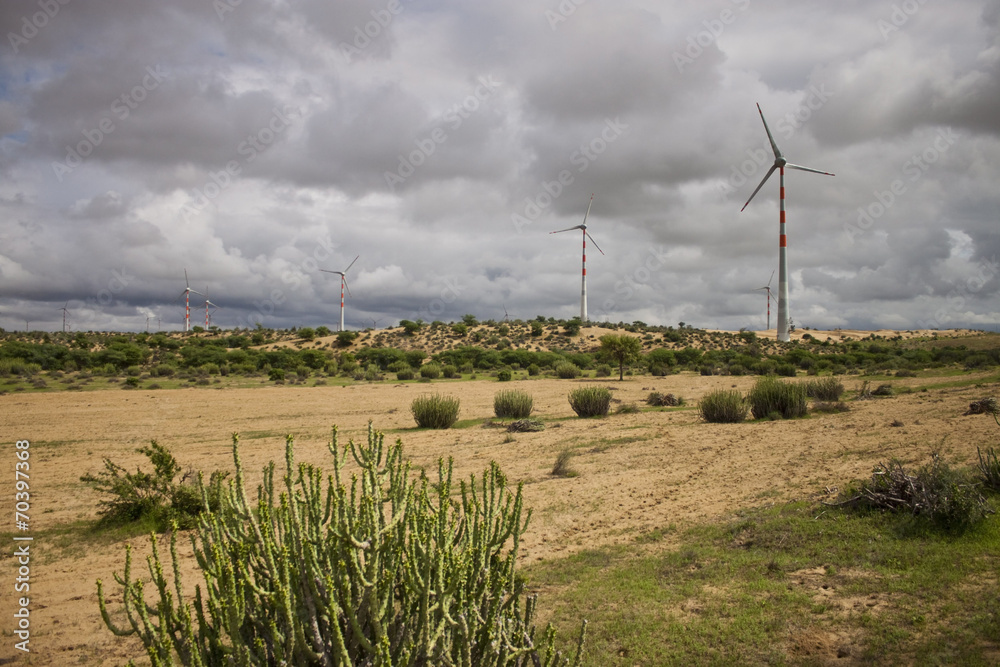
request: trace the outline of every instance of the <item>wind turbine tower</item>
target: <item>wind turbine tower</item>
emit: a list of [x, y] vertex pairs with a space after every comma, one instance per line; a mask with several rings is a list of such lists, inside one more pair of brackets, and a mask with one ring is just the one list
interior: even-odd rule
[[589, 212], [593, 201], [594, 195], [592, 194], [584, 220], [582, 224], [566, 229], [550, 232], [550, 234], [560, 233], [578, 229], [582, 230], [582, 276], [581, 299], [581, 323], [585, 323], [588, 321], [587, 308], [586, 268], [586, 242], [589, 237], [594, 245], [603, 256], [604, 254], [597, 244], [587, 231], [586, 221], [589, 216]]
[[186, 269], [184, 269], [186, 287], [185, 289], [178, 298], [184, 297], [185, 301], [185, 332], [190, 331], [190, 309], [189, 298], [191, 293], [201, 295], [201, 293], [191, 289], [189, 283]]
[[758, 288], [757, 287], [755, 291], [765, 290], [767, 294], [767, 330], [770, 331], [770, 312], [771, 290], [770, 286], [773, 279], [774, 271], [773, 271], [766, 286]]
[[63, 317], [62, 330], [65, 333], [67, 330], [67, 318], [68, 312], [67, 308], [68, 304], [68, 300], [65, 305], [60, 309], [63, 313]]
[[321, 271], [329, 273], [336, 274], [341, 276], [341, 288], [340, 311], [340, 324], [339, 331], [345, 331], [344, 316], [344, 293], [346, 288], [347, 293], [350, 294], [350, 290], [346, 280], [346, 274], [360, 256], [357, 256], [345, 270], [339, 271], [327, 270], [321, 269]]
[[773, 138], [759, 105], [756, 104], [768, 137], [775, 159], [773, 164], [745, 204], [741, 211], [745, 209], [750, 202], [775, 170], [779, 170], [779, 269], [777, 340], [786, 342], [790, 341], [789, 328], [788, 287], [786, 220], [784, 173], [786, 168], [825, 175], [833, 176], [835, 174], [790, 163], [786, 160]]
[[205, 326], [206, 332], [210, 327], [211, 320], [210, 318], [209, 305], [217, 309], [221, 306], [219, 306], [210, 301], [207, 295], [207, 289], [206, 287], [205, 300]]

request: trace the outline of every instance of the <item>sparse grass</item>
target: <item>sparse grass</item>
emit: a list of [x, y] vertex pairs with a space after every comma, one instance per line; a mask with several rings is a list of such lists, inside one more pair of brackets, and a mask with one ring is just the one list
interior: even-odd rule
[[850, 411], [850, 406], [842, 401], [836, 402], [818, 402], [813, 405], [811, 409], [815, 412], [826, 413], [837, 413]]
[[622, 403], [617, 406], [615, 410], [615, 414], [636, 414], [640, 412], [639, 406], [635, 403]]
[[574, 477], [579, 474], [571, 467], [570, 463], [575, 454], [572, 450], [566, 449], [559, 452], [551, 470], [550, 475], [558, 477]]
[[578, 416], [582, 417], [605, 416], [609, 411], [612, 397], [610, 391], [606, 387], [591, 386], [575, 389], [567, 396], [571, 407]]
[[[653, 539], [642, 552], [627, 544], [590, 551], [528, 567], [526, 572], [533, 587], [543, 587], [557, 627], [583, 616], [589, 620], [585, 666], [722, 664], [731, 665], [796, 664], [827, 664], [825, 654], [810, 653], [809, 637], [827, 635], [838, 638], [828, 659], [833, 662], [839, 652], [849, 664], [940, 664], [987, 665], [1000, 635], [997, 600], [991, 588], [1000, 559], [1000, 522], [993, 516], [977, 530], [958, 537], [909, 532], [901, 517], [879, 514], [856, 516], [837, 510], [821, 511], [806, 502], [742, 511], [730, 522], [695, 527], [674, 535], [661, 549]], [[559, 638], [564, 649], [572, 646], [573, 635]]]
[[445, 429], [452, 427], [455, 423], [458, 417], [460, 401], [456, 398], [434, 394], [432, 395], [422, 395], [415, 398], [411, 404], [411, 411], [418, 426], [422, 428]]
[[711, 423], [737, 423], [745, 420], [748, 412], [748, 405], [738, 390], [716, 390], [705, 395], [698, 404], [702, 416], [705, 421]]

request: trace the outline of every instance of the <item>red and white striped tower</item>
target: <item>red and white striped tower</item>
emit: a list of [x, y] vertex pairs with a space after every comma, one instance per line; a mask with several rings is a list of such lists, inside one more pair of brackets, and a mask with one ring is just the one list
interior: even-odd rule
[[775, 157], [774, 163], [768, 171], [741, 210], [743, 211], [774, 171], [779, 170], [779, 269], [777, 340], [786, 342], [790, 340], [789, 324], [787, 255], [784, 173], [785, 167], [802, 171], [833, 176], [834, 174], [790, 163], [785, 159], [773, 138], [759, 105], [757, 106]]
[[183, 296], [185, 300], [185, 332], [190, 331], [190, 310], [189, 297], [191, 293], [198, 294], [200, 295], [200, 293], [190, 288], [188, 277], [185, 268], [184, 272], [185, 276], [186, 287], [180, 296]]
[[578, 229], [582, 230], [582, 236], [583, 240], [582, 249], [582, 276], [581, 299], [581, 323], [588, 322], [587, 307], [586, 274], [586, 241], [588, 236], [600, 253], [604, 254], [594, 240], [587, 231], [586, 221], [593, 202], [594, 195], [592, 194], [584, 220], [583, 224], [562, 230], [558, 230], [550, 233], [551, 234], [564, 232]]
[[325, 270], [321, 269], [322, 272], [336, 274], [341, 276], [341, 288], [340, 311], [340, 326], [339, 331], [345, 331], [344, 313], [345, 297], [344, 299], [345, 288], [348, 294], [350, 294], [350, 290], [346, 280], [346, 274], [360, 256], [356, 256], [349, 266], [343, 271]]

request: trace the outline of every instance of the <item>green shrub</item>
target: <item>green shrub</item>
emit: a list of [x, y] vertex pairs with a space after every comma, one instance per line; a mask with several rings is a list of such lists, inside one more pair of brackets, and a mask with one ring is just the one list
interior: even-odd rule
[[431, 362], [421, 366], [419, 370], [421, 377], [431, 379], [437, 379], [441, 374], [441, 368], [437, 363]]
[[612, 393], [605, 387], [590, 386], [575, 389], [567, 396], [571, 407], [578, 416], [583, 417], [603, 416], [607, 414], [610, 408]]
[[514, 389], [510, 390], [501, 390], [495, 394], [494, 403], [494, 412], [496, 417], [501, 418], [505, 418], [524, 419], [530, 416], [533, 408], [533, 398], [529, 393], [519, 390]]
[[282, 369], [273, 368], [268, 371], [268, 379], [275, 382], [284, 381], [285, 379], [285, 371]]
[[[180, 466], [169, 450], [152, 440], [149, 446], [134, 450], [146, 456], [153, 466], [152, 474], [137, 468], [134, 474], [105, 457], [103, 461], [105, 469], [95, 475], [89, 472], [79, 479], [103, 495], [99, 503], [100, 524], [111, 526], [140, 522], [148, 531], [165, 532], [173, 522], [183, 529], [193, 528], [197, 523], [197, 516], [205, 509], [201, 492], [193, 483], [174, 480], [180, 474]], [[205, 497], [210, 510], [218, 507], [218, 495], [226, 473], [214, 472]]]
[[382, 375], [377, 364], [372, 363], [367, 366], [364, 372], [364, 379], [369, 382], [380, 381], [384, 378]]
[[777, 375], [787, 377], [795, 377], [797, 370], [795, 366], [791, 364], [786, 363], [782, 363], [777, 366], [775, 371]]
[[609, 377], [612, 371], [611, 366], [607, 364], [601, 364], [596, 367], [595, 373], [595, 377]]
[[784, 382], [773, 376], [763, 376], [758, 379], [747, 395], [747, 401], [754, 419], [763, 419], [775, 412], [784, 419], [799, 417], [805, 415], [807, 411], [806, 390], [805, 386], [799, 383]]
[[509, 369], [501, 369], [497, 374], [498, 381], [503, 382], [508, 382], [512, 380], [512, 371]]
[[411, 411], [418, 426], [422, 428], [445, 429], [450, 428], [457, 419], [459, 411], [460, 401], [456, 398], [434, 394], [435, 395], [422, 395], [415, 398], [411, 404]]
[[704, 365], [700, 367], [700, 376], [710, 376], [714, 375], [714, 368], [709, 365]]
[[994, 448], [990, 448], [986, 450], [985, 455], [977, 446], [978, 462], [978, 468], [981, 480], [985, 487], [995, 492], [1000, 492], [1000, 461]]
[[128, 389], [138, 388], [140, 385], [140, 379], [137, 377], [127, 377], [124, 384], [123, 388]]
[[527, 367], [527, 371], [529, 376], [537, 376], [540, 372], [540, 368], [538, 364], [532, 363]]
[[814, 399], [825, 401], [839, 401], [845, 389], [842, 383], [834, 377], [826, 377], [817, 380], [813, 380], [806, 382], [805, 387], [807, 396]]
[[[295, 464], [292, 437], [286, 439], [285, 472], [276, 485], [275, 463], [265, 468], [255, 501], [247, 497], [236, 435], [233, 447], [237, 482], [223, 488], [218, 510], [199, 525], [191, 543], [205, 580], [192, 598], [181, 581], [176, 532], [170, 537], [169, 558], [162, 556], [153, 540], [149, 583], [132, 578], [131, 550], [126, 548], [124, 575], [114, 574], [121, 586], [122, 612], [110, 614], [102, 582], [96, 582], [102, 620], [115, 635], [137, 635], [156, 665], [171, 665], [175, 656], [187, 665], [463, 665], [542, 664], [553, 667], [571, 664], [555, 647], [553, 626], [536, 633], [533, 622], [537, 598], [525, 594], [525, 579], [516, 572], [518, 549], [524, 529], [522, 486], [512, 492], [496, 463], [453, 488], [451, 463], [439, 462], [436, 482], [414, 474], [402, 455], [402, 445], [384, 446], [384, 436], [369, 427], [367, 444], [339, 447], [336, 428], [330, 445], [335, 473], [328, 476], [312, 465]], [[572, 664], [579, 664], [584, 637], [584, 622]], [[361, 468], [356, 477], [344, 471], [348, 457]], [[127, 619], [126, 627], [118, 627], [111, 617]]]
[[397, 380], [403, 381], [414, 380], [415, 374], [412, 368], [407, 367], [407, 368], [397, 371]]
[[748, 412], [748, 405], [738, 390], [715, 390], [705, 395], [699, 403], [699, 408], [704, 420], [711, 423], [737, 423], [745, 420]]
[[557, 376], [562, 379], [571, 379], [578, 378], [581, 374], [580, 368], [569, 362], [560, 362], [555, 367], [555, 371]]
[[616, 414], [635, 414], [640, 412], [639, 406], [635, 403], [622, 403], [618, 405], [615, 411]]
[[444, 365], [441, 370], [442, 377], [449, 379], [455, 378], [459, 376], [458, 369], [453, 365]]
[[558, 454], [551, 471], [551, 475], [561, 477], [576, 477], [578, 474], [570, 465], [571, 460], [575, 454], [572, 450], [564, 449]]

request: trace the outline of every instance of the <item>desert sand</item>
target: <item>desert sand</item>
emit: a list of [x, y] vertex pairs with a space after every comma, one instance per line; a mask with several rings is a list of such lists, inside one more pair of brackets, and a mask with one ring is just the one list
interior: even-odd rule
[[[148, 462], [134, 450], [154, 439], [169, 448], [185, 469], [232, 469], [231, 432], [241, 432], [241, 456], [254, 481], [267, 461], [282, 463], [285, 433], [295, 435], [297, 459], [328, 466], [330, 426], [337, 424], [342, 438], [364, 438], [369, 419], [391, 439], [400, 438], [413, 465], [435, 471], [439, 457], [453, 457], [458, 477], [480, 472], [494, 459], [513, 483], [523, 483], [527, 506], [534, 511], [520, 554], [526, 565], [607, 544], [631, 542], [646, 531], [726, 518], [737, 509], [798, 499], [831, 499], [847, 481], [867, 476], [875, 464], [893, 457], [920, 464], [935, 450], [956, 463], [975, 460], [977, 443], [996, 442], [997, 426], [989, 416], [962, 416], [971, 401], [996, 393], [997, 385], [936, 388], [870, 401], [850, 401], [850, 412], [814, 415], [800, 420], [717, 425], [702, 422], [696, 401], [711, 389], [735, 387], [745, 391], [753, 377], [704, 377], [688, 373], [672, 376], [590, 380], [529, 379], [502, 385], [491, 378], [460, 382], [356, 384], [345, 386], [107, 391], [0, 395], [0, 429], [8, 441], [31, 440], [31, 531], [37, 536], [31, 546], [31, 655], [17, 654], [21, 665], [117, 665], [143, 654], [137, 640], [115, 638], [103, 625], [97, 608], [95, 580], [101, 578], [115, 591], [111, 573], [122, 571], [125, 544], [87, 540], [84, 547], [60, 536], [59, 526], [97, 519], [98, 495], [78, 480], [84, 472], [99, 472], [105, 456], [129, 468]], [[650, 391], [670, 392], [686, 398], [688, 407], [590, 419], [577, 419], [565, 398], [570, 390], [588, 383], [611, 387], [617, 401], [642, 404]], [[536, 414], [550, 421], [543, 432], [515, 434], [511, 443], [503, 429], [483, 428], [480, 422], [492, 416], [492, 396], [501, 388], [520, 388], [534, 395]], [[408, 407], [414, 396], [433, 391], [461, 398], [461, 420], [475, 420], [472, 426], [444, 431], [416, 430]], [[7, 583], [0, 595], [0, 665], [14, 658], [10, 611], [15, 601]], [[550, 472], [558, 452], [572, 448], [575, 477], [553, 477]], [[7, 446], [0, 494], [8, 507], [13, 494], [13, 449]], [[15, 567], [9, 535], [0, 559], [8, 583]], [[197, 582], [189, 547], [183, 548], [187, 589]], [[896, 388], [928, 384], [929, 377], [894, 379]], [[130, 540], [138, 554], [149, 553], [148, 537]], [[861, 384], [860, 377], [842, 378], [849, 391]]]

